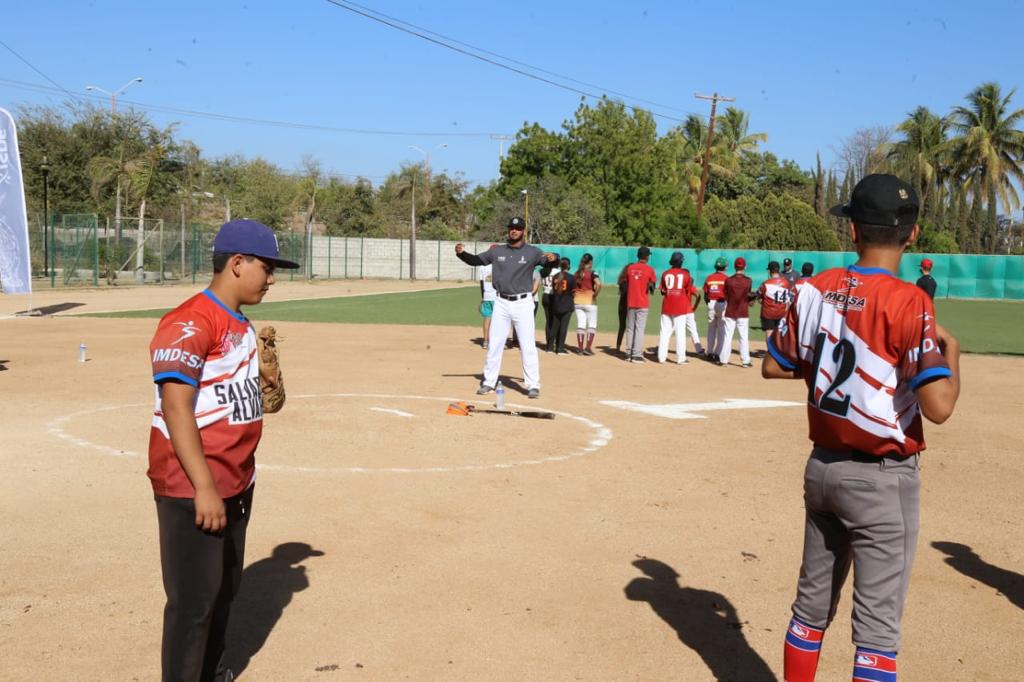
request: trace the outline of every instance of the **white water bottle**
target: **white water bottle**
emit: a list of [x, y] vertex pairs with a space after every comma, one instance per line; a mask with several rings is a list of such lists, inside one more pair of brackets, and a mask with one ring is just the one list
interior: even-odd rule
[[496, 408], [499, 410], [505, 410], [505, 389], [503, 385], [499, 379], [496, 388]]
[[84, 342], [79, 345], [79, 362], [86, 363], [86, 355], [87, 347]]

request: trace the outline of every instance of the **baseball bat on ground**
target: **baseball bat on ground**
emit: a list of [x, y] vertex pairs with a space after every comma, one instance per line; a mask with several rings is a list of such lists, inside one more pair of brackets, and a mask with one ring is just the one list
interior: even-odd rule
[[470, 404], [467, 409], [471, 412], [506, 415], [507, 416], [515, 416], [540, 419], [555, 419], [555, 414], [551, 412], [541, 411], [504, 410], [490, 409], [483, 409], [477, 408]]

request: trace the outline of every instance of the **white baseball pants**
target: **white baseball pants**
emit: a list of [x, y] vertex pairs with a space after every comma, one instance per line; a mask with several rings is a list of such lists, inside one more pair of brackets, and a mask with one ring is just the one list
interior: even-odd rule
[[708, 301], [708, 314], [707, 352], [716, 356], [721, 355], [724, 326], [723, 318], [727, 302], [723, 301]]
[[703, 353], [704, 350], [702, 346], [695, 319], [695, 313], [687, 313], [689, 314], [682, 315], [686, 329], [689, 334], [694, 346], [695, 353]]
[[[670, 337], [675, 334], [677, 363], [686, 362], [686, 344], [685, 331], [687, 315], [677, 315], [673, 316], [662, 314], [660, 318], [660, 335], [657, 355], [659, 363], [664, 363], [667, 358]], [[689, 314], [689, 318], [693, 319], [693, 314]]]
[[523, 377], [527, 390], [534, 388], [540, 389], [539, 359], [536, 344], [534, 305], [532, 297], [528, 296], [515, 301], [510, 301], [500, 297], [495, 301], [489, 334], [487, 351], [484, 368], [484, 385], [494, 388], [498, 380], [505, 343], [511, 328], [515, 328], [521, 350]]
[[738, 328], [739, 332], [740, 346], [739, 350], [742, 364], [750, 364], [749, 339], [749, 318], [736, 318], [724, 317], [723, 320], [724, 325], [722, 343], [722, 349], [719, 356], [720, 361], [724, 364], [728, 364], [732, 350], [732, 340], [734, 331]]
[[575, 311], [577, 319], [577, 332], [583, 332], [588, 330], [592, 333], [596, 332], [598, 316], [598, 308], [596, 304], [575, 305]]

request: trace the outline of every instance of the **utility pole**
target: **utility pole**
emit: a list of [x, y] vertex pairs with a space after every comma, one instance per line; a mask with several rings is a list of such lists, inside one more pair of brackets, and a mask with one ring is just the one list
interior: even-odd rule
[[513, 140], [514, 138], [513, 136], [497, 134], [490, 135], [490, 139], [499, 141], [499, 162], [504, 156], [504, 152], [503, 148], [506, 141]]
[[[418, 167], [412, 178], [412, 196], [411, 219], [410, 244], [409, 264], [410, 280], [416, 280], [416, 226], [415, 203], [415, 187], [418, 174]], [[426, 168], [428, 196], [429, 198], [429, 186], [431, 175], [431, 156], [433, 152], [449, 147], [446, 142], [438, 145], [428, 152], [415, 145], [409, 145], [408, 148], [419, 152], [425, 156], [426, 162]]]
[[716, 92], [710, 96], [695, 93], [696, 99], [709, 100], [712, 102], [706, 149], [703, 160], [703, 165], [699, 190], [697, 206], [697, 216], [700, 217], [702, 213], [706, 186], [709, 173], [709, 164], [712, 151], [712, 144], [714, 131], [716, 110], [718, 101], [732, 102], [736, 101], [734, 97], [723, 97]]

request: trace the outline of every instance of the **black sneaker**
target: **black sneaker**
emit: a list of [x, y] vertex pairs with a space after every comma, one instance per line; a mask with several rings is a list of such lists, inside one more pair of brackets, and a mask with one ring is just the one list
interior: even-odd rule
[[481, 384], [476, 393], [478, 395], [486, 395], [494, 391], [494, 388], [488, 386], [484, 384]]

